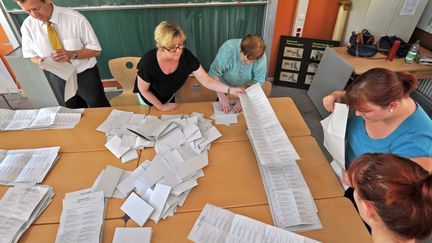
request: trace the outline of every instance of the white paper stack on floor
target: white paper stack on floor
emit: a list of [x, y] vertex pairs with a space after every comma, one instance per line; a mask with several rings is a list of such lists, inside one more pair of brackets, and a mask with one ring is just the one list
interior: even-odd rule
[[63, 200], [63, 208], [60, 220], [60, 225], [57, 234], [56, 243], [68, 242], [71, 243], [78, 243], [82, 242], [91, 243], [95, 243], [102, 242], [105, 207], [105, 199], [102, 191], [95, 192], [83, 191], [79, 193], [67, 194]]
[[287, 231], [238, 214], [235, 214], [227, 210], [209, 204], [206, 205], [195, 223], [188, 237], [188, 239], [195, 242], [218, 243], [228, 242], [269, 243], [284, 243], [288, 242], [305, 243], [318, 243], [318, 241], [299, 235]]
[[248, 127], [248, 135], [255, 153], [270, 207], [274, 223], [277, 226], [292, 231], [302, 231], [322, 228], [319, 218], [317, 214], [317, 209], [308, 187], [297, 165], [296, 161], [299, 157], [282, 127], [264, 93], [259, 85], [253, 85], [247, 89], [247, 95], [240, 95], [243, 110]]
[[0, 242], [4, 243], [13, 242], [17, 242], [21, 236], [30, 226], [34, 221], [45, 209], [51, 202], [54, 195], [53, 189], [48, 186], [37, 186], [20, 185], [9, 188], [0, 201]]
[[215, 124], [223, 124], [228, 125], [233, 124], [237, 124], [238, 122], [237, 118], [238, 114], [234, 113], [233, 110], [234, 104], [230, 103], [230, 112], [226, 113], [221, 109], [219, 102], [213, 102], [213, 106], [214, 112], [213, 119], [215, 120]]
[[339, 103], [335, 103], [334, 112], [332, 113], [326, 118], [321, 121], [321, 124], [323, 128], [324, 138], [324, 146], [333, 157], [333, 161], [331, 162], [331, 166], [334, 171], [338, 177], [343, 187], [346, 189], [349, 187], [342, 181], [342, 170], [345, 170], [345, 135], [348, 117], [349, 109], [347, 105]]
[[58, 154], [60, 147], [51, 147], [47, 148], [32, 149], [10, 150], [0, 150], [0, 185], [8, 185], [21, 183], [32, 184], [41, 183], [58, 158]]
[[46, 108], [27, 110], [18, 110], [14, 111], [2, 109], [0, 109], [0, 130], [19, 130], [28, 129], [67, 128], [72, 128], [76, 126], [79, 122], [84, 109], [75, 109], [75, 110], [62, 107], [50, 107]]

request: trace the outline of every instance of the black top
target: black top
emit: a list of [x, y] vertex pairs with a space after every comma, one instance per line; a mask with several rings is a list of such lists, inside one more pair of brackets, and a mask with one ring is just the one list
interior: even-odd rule
[[[149, 51], [142, 57], [137, 66], [138, 72], [137, 71], [138, 76], [146, 82], [150, 84], [149, 90], [157, 97], [162, 104], [166, 103], [178, 89], [180, 89], [187, 79], [189, 75], [200, 67], [200, 64], [198, 60], [188, 49], [184, 48], [177, 68], [172, 74], [164, 74], [159, 65], [156, 56], [157, 50], [156, 48]], [[138, 89], [137, 81], [136, 79], [133, 93], [139, 93], [144, 102], [149, 105], [153, 105], [145, 99]]]

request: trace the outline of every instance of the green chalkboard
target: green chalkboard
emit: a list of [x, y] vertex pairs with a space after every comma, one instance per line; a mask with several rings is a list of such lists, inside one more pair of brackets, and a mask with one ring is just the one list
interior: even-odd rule
[[[52, 0], [53, 3], [59, 6], [70, 7], [79, 7], [110, 6], [133, 5], [156, 4], [160, 5], [161, 4], [170, 4], [175, 3], [173, 4], [184, 3], [197, 3], [220, 2], [259, 2], [263, 0]], [[21, 8], [16, 4], [15, 0], [2, 0], [7, 10], [17, 10]]]
[[[241, 38], [247, 34], [251, 33], [262, 34], [265, 5], [241, 5], [239, 6], [207, 7], [181, 8], [171, 8], [165, 9], [161, 8], [149, 9], [118, 10], [102, 11], [83, 11], [82, 14], [86, 16], [92, 25], [97, 35], [103, 50], [101, 55], [98, 59], [98, 66], [103, 79], [111, 78], [107, 63], [109, 59], [125, 56], [141, 56], [147, 51], [155, 47], [153, 36], [154, 27], [163, 20], [172, 20], [179, 24], [183, 29], [187, 36], [187, 48], [191, 50], [198, 58], [202, 65], [207, 70], [216, 55], [218, 48], [225, 41], [232, 38]], [[28, 15], [22, 14], [13, 14], [20, 25]]]

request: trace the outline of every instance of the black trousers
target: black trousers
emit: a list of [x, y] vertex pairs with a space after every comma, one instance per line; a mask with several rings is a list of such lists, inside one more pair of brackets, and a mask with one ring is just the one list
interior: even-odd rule
[[109, 107], [110, 105], [106, 97], [97, 66], [95, 66], [80, 73], [77, 76], [78, 89], [76, 95], [65, 102], [64, 99], [65, 85], [66, 81], [57, 76], [53, 74], [48, 72], [48, 79], [56, 97], [61, 105], [71, 108], [103, 107]]

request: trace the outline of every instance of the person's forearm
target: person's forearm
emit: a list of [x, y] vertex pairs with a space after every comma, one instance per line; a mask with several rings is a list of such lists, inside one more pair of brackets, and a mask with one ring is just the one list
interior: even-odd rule
[[147, 101], [151, 103], [154, 106], [160, 110], [161, 110], [163, 105], [160, 101], [151, 91], [147, 90], [148, 91], [141, 92], [141, 93]]
[[213, 78], [214, 79], [207, 80], [203, 80], [202, 84], [208, 89], [218, 92], [223, 93], [228, 93], [230, 86], [227, 85], [218, 80]]
[[333, 91], [331, 94], [334, 98], [336, 102], [341, 102], [345, 101], [343, 99], [345, 95], [346, 92], [344, 91]]
[[70, 58], [71, 59], [73, 59], [74, 53], [76, 53], [76, 59], [85, 59], [93, 57], [96, 57], [100, 55], [101, 53], [101, 51], [94, 50], [85, 48], [82, 48], [84, 49], [73, 51], [67, 51]]

